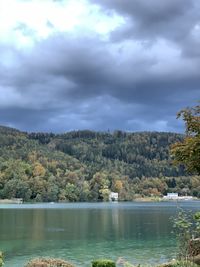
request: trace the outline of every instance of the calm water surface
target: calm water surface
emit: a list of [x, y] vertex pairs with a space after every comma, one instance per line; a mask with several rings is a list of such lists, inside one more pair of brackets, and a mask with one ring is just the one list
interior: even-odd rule
[[172, 232], [172, 224], [170, 217], [175, 216], [178, 206], [188, 210], [196, 210], [200, 209], [200, 201], [185, 202], [139, 203], [85, 203], [53, 204], [40, 204], [0, 205], [0, 248], [5, 254], [6, 258], [5, 263], [5, 267], [23, 267], [28, 260], [34, 257], [42, 256], [59, 257], [73, 262], [78, 266], [90, 266], [91, 260], [104, 257], [115, 260], [122, 258], [133, 263], [155, 263], [165, 261], [175, 257], [175, 248], [176, 244], [174, 236]]

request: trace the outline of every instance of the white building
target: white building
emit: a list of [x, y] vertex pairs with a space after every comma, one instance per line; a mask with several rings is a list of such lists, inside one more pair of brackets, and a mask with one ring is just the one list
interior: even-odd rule
[[179, 199], [178, 193], [167, 193], [167, 196], [165, 196], [162, 198], [169, 200], [174, 200]]
[[116, 192], [111, 192], [109, 196], [109, 201], [118, 201], [118, 193]]
[[163, 199], [166, 200], [193, 200], [193, 197], [191, 196], [178, 196], [178, 193], [167, 193], [167, 196], [164, 196]]

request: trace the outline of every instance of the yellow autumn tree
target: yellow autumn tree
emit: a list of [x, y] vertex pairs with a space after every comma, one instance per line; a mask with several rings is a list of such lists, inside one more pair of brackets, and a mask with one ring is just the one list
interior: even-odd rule
[[171, 154], [174, 160], [175, 165], [176, 164], [183, 164], [189, 172], [193, 172], [199, 174], [200, 174], [200, 105], [191, 108], [187, 108], [182, 110], [177, 114], [177, 118], [182, 118], [185, 123], [185, 131], [186, 135], [182, 142], [175, 143], [171, 148]]

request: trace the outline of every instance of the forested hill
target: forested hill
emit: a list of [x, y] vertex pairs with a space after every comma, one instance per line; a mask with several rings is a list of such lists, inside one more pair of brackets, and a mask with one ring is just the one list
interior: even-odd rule
[[88, 166], [93, 172], [105, 170], [112, 171], [118, 171], [124, 175], [128, 175], [132, 180], [136, 177], [140, 178], [143, 176], [149, 177], [170, 176], [178, 176], [183, 174], [183, 170], [173, 167], [169, 158], [169, 145], [182, 139], [183, 135], [172, 133], [142, 132], [140, 133], [129, 133], [118, 131], [113, 132], [115, 133], [107, 133], [88, 131], [76, 131], [58, 135], [39, 133], [35, 133], [29, 134], [29, 138], [36, 140], [41, 144], [46, 144], [49, 148], [53, 148], [58, 151], [60, 151], [77, 159]]
[[[197, 176], [192, 179], [181, 177], [185, 174], [183, 168], [174, 167], [171, 163], [169, 156], [169, 146], [183, 138], [181, 134], [171, 133], [148, 132], [134, 133], [127, 133], [119, 131], [112, 133], [105, 132], [81, 131], [68, 132], [64, 134], [42, 133], [25, 133], [11, 128], [0, 126], [0, 198], [22, 197], [26, 201], [56, 201], [60, 200], [67, 201], [85, 201], [92, 200], [107, 199], [110, 190], [119, 192], [121, 199], [133, 199], [135, 195], [161, 195], [171, 190], [186, 193], [198, 194], [199, 190], [195, 191], [200, 184]], [[198, 180], [193, 188], [191, 183], [194, 179]]]

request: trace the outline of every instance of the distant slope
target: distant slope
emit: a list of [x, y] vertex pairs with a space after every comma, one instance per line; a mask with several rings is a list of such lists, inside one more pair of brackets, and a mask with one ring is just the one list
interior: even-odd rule
[[[195, 190], [200, 184], [199, 178], [194, 177], [191, 179], [180, 177], [185, 175], [183, 168], [174, 167], [171, 163], [169, 155], [169, 146], [173, 143], [182, 140], [183, 136], [175, 133], [144, 132], [138, 133], [128, 133], [117, 131], [113, 133], [95, 132], [86, 130], [70, 132], [62, 134], [42, 133], [26, 133], [7, 127], [0, 126], [0, 198], [22, 197], [26, 201], [82, 201], [107, 199], [110, 190], [119, 192], [120, 198], [126, 200], [133, 199], [136, 194], [143, 195], [161, 195], [170, 190], [184, 192], [189, 190], [189, 193], [198, 194]], [[192, 184], [195, 183], [195, 189]]]
[[0, 133], [3, 134], [7, 134], [12, 133], [10, 134], [14, 133], [12, 134], [19, 133], [21, 132], [17, 129], [5, 126], [0, 125]]
[[29, 138], [37, 140], [42, 144], [47, 144], [47, 145], [74, 157], [86, 164], [94, 167], [94, 171], [111, 168], [112, 172], [116, 168], [121, 170], [123, 174], [128, 175], [130, 178], [146, 176], [150, 177], [161, 176], [177, 176], [185, 174], [182, 169], [172, 166], [169, 155], [169, 146], [173, 143], [182, 140], [183, 135], [174, 133], [145, 132], [137, 133], [128, 133], [119, 131], [115, 131], [114, 134], [89, 131], [78, 131], [74, 132], [71, 132], [59, 135], [45, 134], [41, 133], [34, 134], [30, 134]]

